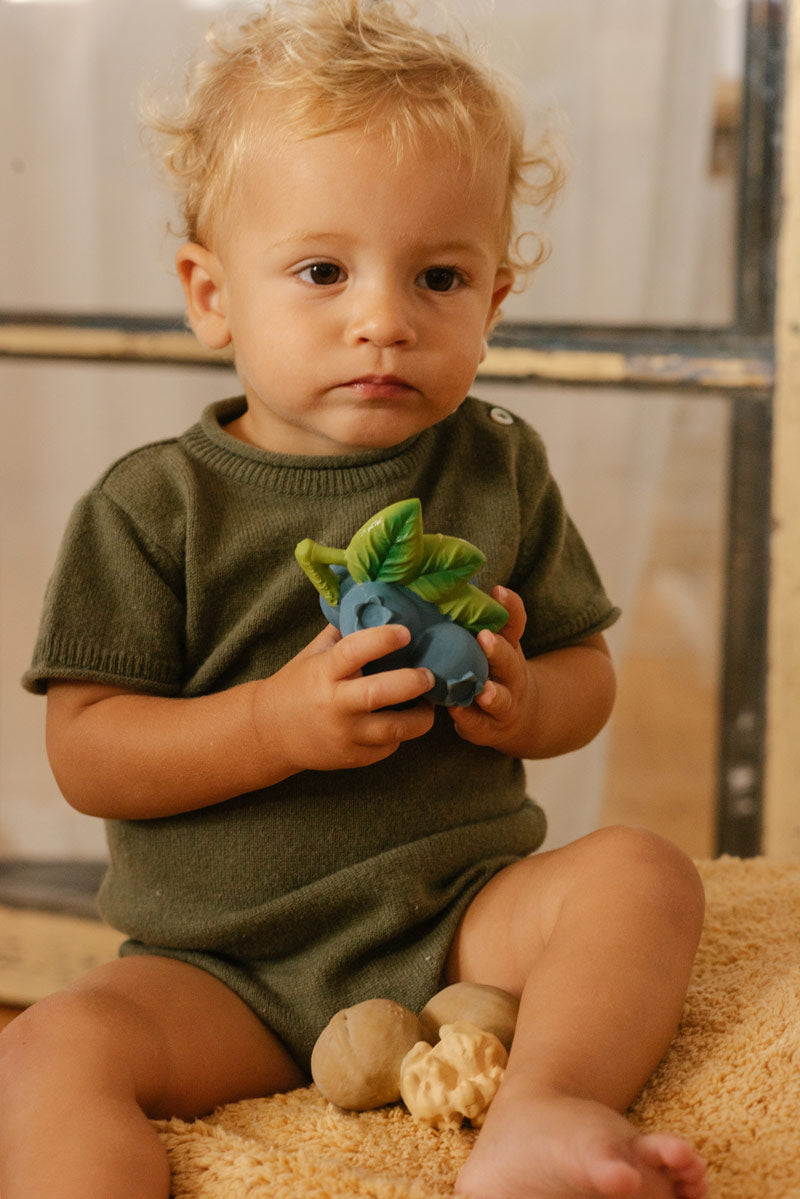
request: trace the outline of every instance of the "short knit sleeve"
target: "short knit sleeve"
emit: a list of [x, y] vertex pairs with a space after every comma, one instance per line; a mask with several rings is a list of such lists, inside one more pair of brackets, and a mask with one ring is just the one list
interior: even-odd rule
[[520, 594], [525, 604], [528, 621], [521, 645], [527, 657], [567, 646], [606, 629], [617, 621], [620, 610], [610, 601], [591, 555], [564, 506], [559, 488], [550, 475], [529, 511], [527, 525], [523, 521], [523, 533], [517, 563], [509, 585]]
[[46, 593], [40, 630], [31, 665], [22, 680], [27, 690], [44, 693], [49, 679], [79, 679], [123, 686], [168, 696], [180, 693], [183, 671], [184, 611], [182, 574], [172, 553], [112, 497], [103, 480], [74, 507]]
[[521, 643], [527, 657], [572, 645], [613, 625], [621, 613], [610, 600], [588, 548], [566, 509], [561, 492], [550, 470], [546, 448], [539, 433], [517, 416], [493, 429], [493, 441], [487, 438], [485, 421], [480, 447], [482, 473], [488, 508], [494, 508], [495, 533], [481, 529], [482, 547], [495, 547], [487, 556], [496, 560], [499, 567], [480, 582], [488, 591], [497, 579], [517, 592], [524, 602], [528, 621]]

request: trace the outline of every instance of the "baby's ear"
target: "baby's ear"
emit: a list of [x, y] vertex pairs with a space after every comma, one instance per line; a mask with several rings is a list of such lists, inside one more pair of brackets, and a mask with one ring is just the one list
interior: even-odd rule
[[209, 349], [222, 349], [230, 343], [231, 335], [227, 319], [223, 268], [218, 257], [211, 251], [196, 243], [186, 243], [177, 250], [175, 262], [184, 293], [189, 322], [199, 341]]
[[512, 269], [508, 267], [500, 267], [495, 275], [486, 332], [490, 332], [500, 317], [500, 309], [503, 302], [513, 287], [515, 275]]

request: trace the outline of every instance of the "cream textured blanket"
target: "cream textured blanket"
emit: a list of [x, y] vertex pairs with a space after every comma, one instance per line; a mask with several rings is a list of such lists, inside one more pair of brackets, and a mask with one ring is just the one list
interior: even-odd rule
[[[643, 1130], [668, 1129], [688, 1136], [710, 1163], [711, 1199], [800, 1199], [800, 863], [724, 858], [699, 864], [707, 889], [707, 920], [680, 1028], [667, 1056], [629, 1113]], [[310, 1087], [280, 1096], [230, 1105], [191, 1125], [177, 1120], [157, 1124], [171, 1160], [174, 1199], [442, 1199], [451, 1194], [454, 1179], [476, 1136], [471, 1130], [436, 1132], [417, 1126], [401, 1106], [361, 1114], [340, 1112]]]

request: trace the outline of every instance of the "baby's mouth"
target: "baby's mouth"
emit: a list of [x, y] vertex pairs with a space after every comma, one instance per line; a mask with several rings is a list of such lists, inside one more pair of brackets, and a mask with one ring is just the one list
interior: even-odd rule
[[401, 398], [412, 389], [411, 384], [399, 376], [374, 374], [362, 376], [349, 381], [343, 386], [365, 398], [386, 399]]

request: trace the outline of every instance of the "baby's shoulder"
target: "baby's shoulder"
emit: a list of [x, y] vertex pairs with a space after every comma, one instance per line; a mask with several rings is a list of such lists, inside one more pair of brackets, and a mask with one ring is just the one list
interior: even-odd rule
[[133, 482], [157, 478], [170, 475], [181, 462], [185, 455], [180, 446], [180, 439], [175, 437], [147, 443], [131, 449], [115, 460], [105, 469], [96, 482], [96, 486], [101, 489], [129, 486]]
[[523, 417], [516, 411], [511, 408], [471, 395], [463, 403], [456, 414], [464, 429], [474, 436], [512, 445], [523, 445], [544, 453], [544, 442], [537, 430]]
[[195, 467], [180, 437], [176, 437], [148, 443], [131, 450], [113, 462], [96, 481], [93, 489], [124, 509], [155, 506], [161, 509], [176, 505], [184, 508], [199, 484]]
[[202, 485], [179, 437], [149, 443], [131, 450], [110, 464], [76, 506], [76, 513], [81, 513], [96, 526], [128, 531], [134, 538], [180, 549]]
[[528, 475], [538, 480], [549, 472], [547, 448], [539, 432], [516, 411], [491, 401], [469, 396], [454, 415], [457, 423], [458, 433], [455, 438], [450, 435], [446, 439], [455, 453], [470, 457], [477, 456], [486, 461], [495, 457], [509, 476]]
[[192, 505], [198, 496], [228, 480], [237, 480], [243, 471], [221, 433], [217, 421], [219, 416], [235, 414], [241, 401], [236, 399], [210, 405], [197, 422], [177, 436], [152, 441], [129, 451], [111, 464], [96, 482], [96, 489], [120, 503], [158, 496], [163, 506], [172, 501], [180, 505]]

